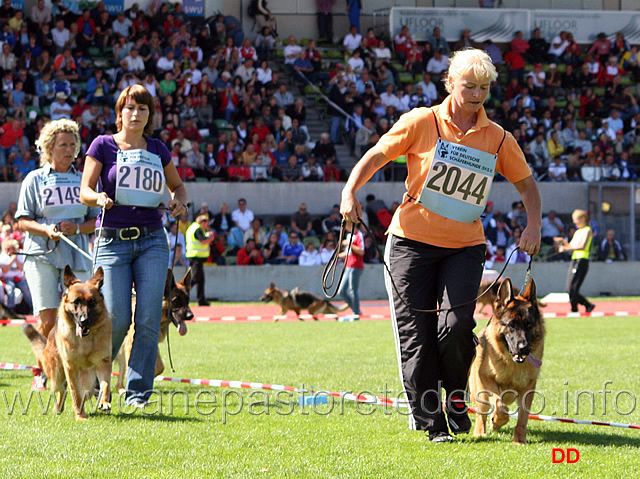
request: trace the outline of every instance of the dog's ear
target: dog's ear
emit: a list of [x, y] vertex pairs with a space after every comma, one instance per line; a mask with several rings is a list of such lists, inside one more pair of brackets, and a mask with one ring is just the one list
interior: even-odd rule
[[191, 286], [192, 276], [191, 267], [190, 269], [189, 267], [184, 276], [180, 281], [184, 286], [187, 291], [191, 291]]
[[275, 288], [275, 284], [276, 283], [272, 282], [270, 284], [270, 289], [274, 289]]
[[537, 295], [535, 282], [533, 278], [531, 278], [524, 291], [522, 295], [523, 297], [529, 301], [537, 303]]
[[170, 267], [167, 272], [167, 274], [165, 282], [164, 294], [164, 298], [166, 298], [170, 297], [171, 293], [172, 290], [175, 285], [175, 282], [172, 269]]
[[64, 272], [64, 284], [66, 288], [68, 288], [73, 284], [80, 282], [75, 275], [72, 270], [68, 263], [65, 267]]
[[101, 290], [102, 286], [104, 282], [104, 272], [102, 266], [100, 266], [96, 271], [89, 281], [89, 282], [93, 283], [98, 290]]
[[498, 290], [497, 297], [497, 302], [503, 306], [506, 306], [509, 302], [513, 300], [513, 287], [510, 278], [506, 277], [502, 282]]

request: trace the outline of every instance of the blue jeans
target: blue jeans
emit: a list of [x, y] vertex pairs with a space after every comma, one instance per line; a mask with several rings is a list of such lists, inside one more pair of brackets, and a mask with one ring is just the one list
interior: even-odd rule
[[338, 294], [348, 305], [355, 315], [361, 315], [359, 292], [359, 287], [360, 279], [363, 273], [364, 269], [358, 269], [350, 267], [347, 267]]
[[135, 313], [135, 334], [127, 372], [127, 388], [126, 404], [135, 399], [147, 400], [151, 394], [155, 373], [155, 367], [158, 350], [158, 342], [162, 310], [162, 302], [167, 271], [169, 252], [166, 236], [162, 228], [134, 240], [109, 239], [101, 238], [97, 247], [96, 268], [102, 265], [105, 277], [102, 290], [107, 308], [113, 319], [112, 350], [112, 358], [115, 358], [128, 331], [132, 320], [132, 287], [135, 283], [137, 307]]

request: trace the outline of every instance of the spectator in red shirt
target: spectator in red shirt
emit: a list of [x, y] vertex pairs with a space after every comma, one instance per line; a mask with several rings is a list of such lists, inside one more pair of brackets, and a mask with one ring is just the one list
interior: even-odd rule
[[71, 116], [74, 121], [80, 116], [87, 110], [90, 108], [86, 101], [86, 95], [83, 94], [78, 97], [78, 101], [72, 109]]
[[24, 131], [25, 121], [21, 119], [17, 119], [12, 122], [8, 122], [2, 125], [0, 129], [0, 167], [2, 170], [4, 181], [7, 181], [8, 177], [7, 167], [8, 163], [8, 156], [10, 152], [18, 153], [22, 156], [27, 147], [28, 140], [24, 136]]
[[179, 163], [177, 167], [178, 174], [183, 181], [184, 182], [192, 182], [196, 180], [196, 176], [194, 170], [187, 163], [187, 156], [183, 154], [179, 156]]
[[254, 239], [248, 239], [244, 248], [240, 249], [237, 254], [237, 265], [262, 265], [264, 261], [262, 256], [260, 252], [256, 247], [256, 243]]
[[526, 54], [530, 47], [529, 43], [523, 39], [523, 31], [516, 31], [513, 38], [511, 42], [511, 50], [522, 55]]
[[166, 39], [171, 38], [176, 32], [177, 34], [181, 23], [179, 20], [175, 18], [173, 12], [168, 12], [163, 27]]
[[512, 49], [504, 55], [504, 60], [505, 64], [509, 67], [509, 78], [518, 78], [520, 83], [524, 83], [524, 75], [525, 61], [521, 54], [517, 52]]
[[330, 157], [325, 160], [325, 164], [323, 168], [324, 174], [324, 181], [326, 182], [337, 181], [341, 181], [341, 175], [340, 170], [334, 163], [334, 157]]
[[252, 137], [256, 132], [258, 135], [258, 142], [263, 143], [267, 137], [271, 132], [268, 127], [264, 123], [264, 119], [260, 116], [255, 119], [255, 123], [249, 132], [249, 137]]

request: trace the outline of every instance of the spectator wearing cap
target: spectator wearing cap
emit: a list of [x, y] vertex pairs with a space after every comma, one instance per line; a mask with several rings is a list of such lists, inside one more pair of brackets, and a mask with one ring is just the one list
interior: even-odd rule
[[66, 101], [68, 97], [66, 93], [61, 91], [56, 93], [55, 97], [55, 101], [50, 105], [50, 112], [51, 120], [54, 121], [62, 118], [71, 119], [72, 108]]
[[342, 222], [340, 213], [339, 208], [335, 208], [335, 207], [330, 210], [325, 218], [321, 222], [321, 226], [323, 234], [328, 234], [326, 233], [333, 232], [339, 234], [341, 227]]
[[313, 154], [310, 154], [306, 162], [302, 164], [301, 168], [301, 172], [303, 177], [303, 181], [322, 181], [324, 177], [324, 172], [322, 166], [318, 164], [317, 160]]

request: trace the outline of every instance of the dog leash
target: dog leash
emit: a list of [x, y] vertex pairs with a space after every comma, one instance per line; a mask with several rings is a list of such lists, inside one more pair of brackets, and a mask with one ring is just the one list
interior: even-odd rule
[[104, 220], [106, 212], [106, 205], [101, 208], [100, 221], [100, 225], [98, 233], [94, 242], [94, 251], [93, 262], [91, 270], [91, 274], [95, 273], [94, 272], [97, 260], [99, 246], [102, 235]]
[[[179, 235], [180, 234], [179, 230], [180, 220], [178, 215], [176, 221], [177, 229], [176, 236], [172, 252], [172, 258], [170, 270], [173, 278], [173, 271], [176, 261], [176, 254]], [[170, 321], [177, 327], [178, 325], [173, 312], [172, 303], [172, 295], [170, 290], [168, 296], [167, 302], [168, 300], [167, 314]], [[175, 372], [173, 364], [171, 351], [170, 340], [170, 328], [167, 328], [167, 345], [169, 361], [172, 372]], [[189, 203], [184, 204], [185, 212], [188, 212], [188, 208], [191, 204]]]
[[[439, 313], [452, 311], [461, 307], [476, 303], [480, 297], [481, 297], [493, 288], [501, 278], [509, 265], [509, 261], [515, 252], [519, 250], [517, 246], [510, 254], [506, 260], [502, 269], [494, 281], [481, 293], [474, 299], [448, 308], [426, 309], [421, 309], [410, 306], [400, 293], [394, 281], [389, 268], [380, 249], [379, 245], [367, 224], [358, 217], [359, 223], [363, 225], [368, 235], [370, 236], [388, 275], [392, 286], [396, 294], [406, 307], [415, 312], [428, 313]], [[531, 276], [531, 269], [533, 257], [531, 255], [525, 278], [525, 287]], [[344, 225], [344, 219], [341, 227], [341, 238]], [[342, 279], [342, 275], [339, 280], [338, 288]]]
[[[340, 229], [339, 237], [337, 243], [336, 249], [327, 263], [324, 268], [322, 278], [322, 286], [323, 292], [328, 299], [332, 299], [336, 296], [342, 282], [346, 269], [346, 259], [345, 259], [335, 290], [330, 294], [330, 290], [333, 286], [335, 282], [335, 277], [339, 260], [340, 247], [342, 244], [346, 230], [346, 220], [343, 218]], [[356, 229], [356, 224], [351, 222], [351, 233], [346, 251], [350, 251]], [[366, 225], [365, 226], [370, 235], [370, 232]]]

